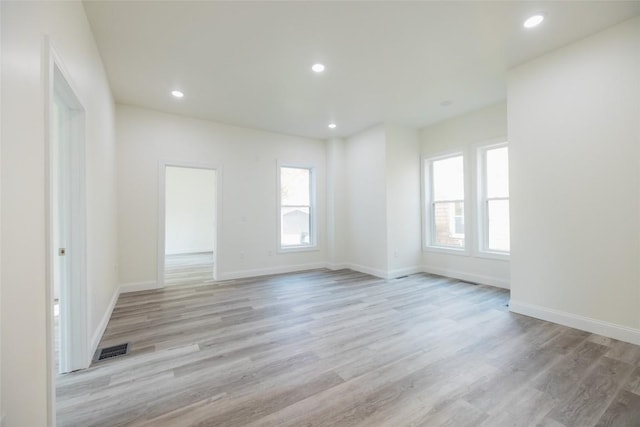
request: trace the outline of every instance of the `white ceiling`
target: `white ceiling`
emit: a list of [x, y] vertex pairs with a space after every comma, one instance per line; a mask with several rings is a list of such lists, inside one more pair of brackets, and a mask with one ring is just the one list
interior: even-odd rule
[[[85, 7], [117, 102], [253, 128], [317, 138], [351, 135], [379, 122], [387, 121], [418, 128], [500, 101], [506, 98], [506, 69], [639, 14], [640, 2], [585, 1], [529, 2], [524, 1], [420, 2], [285, 2], [85, 1]], [[537, 29], [523, 29], [522, 20], [536, 12], [543, 12], [547, 19]], [[324, 74], [314, 74], [310, 68], [316, 61], [327, 65]], [[169, 92], [177, 87], [186, 94], [180, 101], [172, 97]], [[333, 120], [339, 126], [332, 131], [326, 127]], [[448, 108], [440, 105], [446, 99], [453, 102]]]

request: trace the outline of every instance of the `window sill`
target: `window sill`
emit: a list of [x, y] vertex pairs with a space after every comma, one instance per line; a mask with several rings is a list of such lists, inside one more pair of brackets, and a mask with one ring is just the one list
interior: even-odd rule
[[448, 255], [467, 256], [467, 257], [471, 255], [469, 249], [458, 249], [445, 247], [435, 246], [423, 246], [423, 252], [427, 252], [444, 254]]
[[478, 258], [497, 260], [504, 261], [510, 261], [510, 253], [497, 252], [485, 251], [479, 251], [473, 255]]
[[278, 248], [277, 253], [280, 254], [284, 254], [302, 252], [307, 252], [318, 251], [320, 250], [318, 246], [314, 245], [315, 246], [300, 246], [282, 247]]

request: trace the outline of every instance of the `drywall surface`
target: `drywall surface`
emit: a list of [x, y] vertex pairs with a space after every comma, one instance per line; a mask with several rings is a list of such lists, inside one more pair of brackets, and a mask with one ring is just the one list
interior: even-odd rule
[[640, 18], [635, 18], [510, 70], [508, 79], [510, 159], [512, 253], [511, 260], [512, 304], [559, 316], [562, 321], [581, 320], [585, 329], [604, 322], [613, 334], [618, 326], [637, 329], [635, 335], [640, 344], [640, 275], [638, 267], [640, 258], [640, 78]]
[[327, 259], [329, 268], [344, 268], [348, 257], [347, 222], [347, 206], [348, 200], [347, 195], [346, 172], [346, 148], [345, 141], [341, 139], [331, 139], [326, 142], [327, 154]]
[[[222, 189], [218, 196], [219, 209], [217, 245], [218, 279], [248, 276], [324, 266], [326, 261], [325, 224], [325, 173], [326, 149], [323, 141], [290, 136], [231, 126], [123, 105], [116, 105], [119, 180], [119, 216], [120, 280], [122, 284], [157, 283], [159, 169], [162, 162], [210, 165], [217, 167]], [[277, 161], [315, 167], [317, 184], [318, 250], [288, 253], [278, 253], [276, 245], [276, 227]]]
[[[466, 177], [465, 181], [466, 191], [469, 200], [476, 200], [475, 190], [476, 182], [474, 165], [477, 144], [507, 140], [507, 107], [505, 102], [473, 112], [421, 129], [420, 134], [422, 156], [427, 158], [454, 152], [463, 152], [466, 159], [465, 171]], [[468, 254], [452, 254], [427, 251], [423, 253], [423, 263], [425, 271], [485, 284], [508, 288], [510, 280], [509, 261], [479, 257], [476, 250], [477, 244], [477, 224], [474, 203], [465, 203], [467, 223], [466, 243], [470, 250]]]
[[113, 103], [104, 70], [81, 2], [1, 2], [2, 7], [2, 175], [1, 179], [2, 217], [1, 233], [2, 293], [2, 397], [6, 426], [45, 426], [52, 421], [53, 407], [48, 407], [48, 393], [52, 392], [47, 372], [47, 331], [46, 306], [52, 302], [46, 300], [45, 243], [45, 191], [47, 180], [45, 173], [45, 95], [43, 62], [44, 36], [49, 36], [53, 47], [59, 56], [86, 111], [87, 229], [87, 270], [89, 334], [96, 332], [116, 287], [116, 246], [115, 149], [113, 131]]
[[203, 252], [212, 252], [214, 248], [216, 225], [216, 174], [214, 170], [178, 167], [166, 167], [165, 200], [166, 229], [165, 240], [165, 250], [167, 254], [183, 254]]
[[384, 125], [379, 125], [346, 139], [346, 161], [347, 207], [346, 211], [347, 219], [348, 262], [356, 269], [386, 278], [388, 266], [387, 253], [387, 214], [386, 181], [386, 134]]
[[418, 131], [393, 124], [386, 124], [386, 156], [387, 244], [388, 276], [393, 277], [414, 273], [421, 270], [421, 238], [420, 195], [420, 148]]
[[[2, 317], [0, 313], [0, 424], [3, 423], [4, 416], [2, 394], [2, 386], [3, 382], [2, 377]], [[2, 138], [2, 103], [0, 100], [0, 190], [2, 187], [2, 158], [1, 154], [2, 150], [2, 146], [1, 142]], [[0, 310], [2, 306], [2, 245], [0, 241]], [[1, 29], [2, 17], [2, 8], [0, 4], [0, 52], [2, 47], [2, 33]], [[0, 93], [2, 95], [2, 65], [1, 67], [2, 58], [0, 53]], [[2, 218], [2, 198], [0, 192], [0, 228], [1, 230]]]

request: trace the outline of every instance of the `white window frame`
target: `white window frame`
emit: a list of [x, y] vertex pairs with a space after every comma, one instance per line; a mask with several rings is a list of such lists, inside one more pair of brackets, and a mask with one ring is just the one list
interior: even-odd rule
[[[277, 196], [276, 217], [277, 225], [276, 230], [277, 252], [281, 254], [284, 253], [311, 251], [318, 250], [317, 227], [317, 211], [316, 188], [316, 170], [315, 166], [304, 164], [289, 162], [282, 162], [278, 161], [276, 174], [277, 176]], [[281, 231], [282, 227], [281, 214], [282, 205], [281, 198], [281, 168], [288, 168], [305, 169], [309, 170], [310, 176], [309, 183], [310, 187], [309, 202], [310, 226], [309, 241], [309, 245], [293, 245], [283, 246], [281, 240]]]
[[489, 229], [488, 206], [490, 200], [506, 200], [510, 201], [510, 197], [499, 197], [487, 198], [486, 157], [487, 151], [504, 147], [509, 147], [508, 141], [501, 139], [500, 140], [476, 145], [476, 163], [477, 171], [476, 175], [477, 187], [477, 200], [476, 204], [477, 218], [477, 239], [476, 256], [486, 258], [505, 260], [510, 260], [510, 251], [500, 251], [489, 248], [488, 235]]
[[[422, 159], [421, 175], [422, 196], [423, 199], [422, 208], [423, 251], [468, 256], [471, 254], [470, 234], [471, 229], [469, 219], [471, 218], [470, 214], [469, 191], [469, 179], [467, 153], [463, 150], [457, 150], [433, 155], [424, 155]], [[432, 164], [437, 161], [461, 156], [463, 160], [463, 169], [464, 199], [459, 201], [464, 202], [465, 243], [463, 248], [458, 248], [449, 246], [439, 245], [435, 243], [435, 224], [433, 212], [433, 193]]]

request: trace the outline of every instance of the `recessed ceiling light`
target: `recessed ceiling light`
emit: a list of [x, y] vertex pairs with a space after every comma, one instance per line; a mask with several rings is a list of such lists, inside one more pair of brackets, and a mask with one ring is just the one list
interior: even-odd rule
[[337, 125], [335, 123], [331, 123], [327, 126], [332, 129], [336, 128]]
[[323, 64], [317, 63], [312, 66], [312, 70], [317, 73], [320, 73], [324, 71], [325, 70], [325, 66]]
[[537, 14], [528, 18], [523, 24], [525, 28], [533, 28], [539, 25], [544, 20], [544, 16], [541, 14]]
[[184, 97], [184, 93], [178, 90], [173, 90], [171, 93], [174, 97], [179, 98], [180, 98]]

